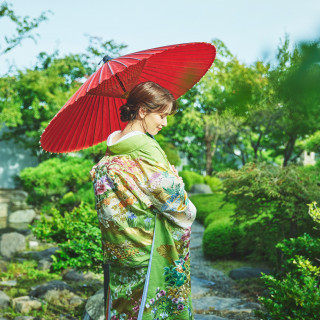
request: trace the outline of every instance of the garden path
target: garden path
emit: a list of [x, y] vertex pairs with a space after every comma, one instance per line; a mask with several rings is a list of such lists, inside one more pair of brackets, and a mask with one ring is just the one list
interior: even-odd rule
[[234, 280], [225, 275], [222, 271], [212, 268], [211, 262], [204, 257], [202, 249], [202, 242], [204, 227], [196, 220], [192, 226], [190, 249], [191, 249], [190, 257], [191, 261], [191, 278], [193, 305], [195, 316], [195, 320], [218, 320], [235, 319], [248, 320], [259, 319], [253, 315], [252, 310], [259, 307], [258, 303], [254, 303], [247, 300], [237, 291], [233, 287]]

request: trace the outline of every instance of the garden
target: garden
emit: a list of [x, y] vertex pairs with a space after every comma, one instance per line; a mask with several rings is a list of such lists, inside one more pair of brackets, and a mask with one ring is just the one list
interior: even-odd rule
[[[177, 167], [191, 200], [197, 208], [197, 221], [205, 227], [201, 248], [206, 258], [212, 261], [212, 267], [223, 268], [229, 262], [263, 265], [272, 270], [271, 274], [263, 274], [248, 292], [263, 307], [255, 313], [256, 319], [276, 320], [318, 319], [320, 311], [320, 191], [320, 89], [320, 41], [292, 44], [288, 36], [284, 36], [275, 55], [277, 61], [273, 64], [261, 61], [248, 65], [239, 61], [220, 39], [211, 40], [219, 53], [214, 63], [202, 80], [178, 100], [179, 109], [175, 115], [168, 118], [168, 125], [155, 138], [166, 153], [170, 162]], [[52, 154], [39, 148], [39, 137], [51, 119], [94, 69], [93, 62], [106, 53], [119, 56], [125, 45], [89, 37], [87, 52], [62, 56], [59, 52], [39, 54], [36, 65], [24, 70], [12, 70], [0, 78], [0, 120], [7, 130], [2, 133], [1, 140], [17, 144], [31, 152], [38, 162], [37, 166], [24, 168], [15, 179], [15, 187], [28, 193], [27, 204], [36, 210], [37, 218], [29, 226], [32, 235], [42, 243], [36, 250], [58, 248], [52, 256], [50, 268], [39, 269], [36, 259], [20, 257], [0, 263], [0, 277], [2, 282], [17, 280], [15, 287], [0, 285], [0, 289], [11, 299], [26, 295], [38, 285], [51, 281], [59, 281], [72, 269], [91, 276], [77, 278], [66, 291], [57, 296], [50, 297], [37, 309], [26, 313], [36, 319], [56, 319], [63, 313], [66, 319], [82, 319], [85, 301], [103, 286], [102, 253], [99, 224], [94, 206], [94, 194], [89, 171], [105, 154], [106, 148], [105, 142], [81, 151], [68, 154]], [[1, 311], [6, 320], [26, 314], [7, 304]], [[207, 185], [211, 193], [193, 193], [194, 185]], [[241, 291], [247, 289], [254, 280], [238, 284]], [[72, 297], [79, 300], [70, 308]], [[311, 155], [315, 156], [308, 163], [307, 158]], [[0, 10], [2, 15], [8, 14], [6, 10]]]

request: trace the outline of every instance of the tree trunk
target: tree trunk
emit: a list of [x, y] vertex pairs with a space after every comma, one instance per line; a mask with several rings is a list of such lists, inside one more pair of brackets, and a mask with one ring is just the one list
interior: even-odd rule
[[206, 125], [204, 129], [205, 133], [205, 137], [204, 137], [206, 148], [206, 175], [210, 176], [211, 175], [213, 170], [212, 167], [212, 160], [214, 156], [216, 149], [216, 145], [218, 138], [219, 134], [210, 134], [210, 130], [209, 125]]
[[296, 137], [295, 136], [291, 136], [289, 139], [289, 140], [286, 145], [284, 152], [284, 156], [283, 167], [285, 167], [289, 164], [288, 163], [293, 151], [296, 139]]

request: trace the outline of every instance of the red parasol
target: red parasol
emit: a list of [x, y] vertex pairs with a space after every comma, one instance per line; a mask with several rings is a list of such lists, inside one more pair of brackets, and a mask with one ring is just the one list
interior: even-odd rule
[[215, 59], [216, 51], [215, 47], [208, 43], [185, 43], [150, 49], [126, 55], [113, 59], [106, 56], [104, 60], [104, 65], [91, 75], [87, 80], [53, 118], [43, 133], [40, 142], [43, 149], [50, 152], [63, 153], [81, 150], [97, 144], [106, 140], [109, 134], [116, 130], [123, 129], [127, 124], [120, 121], [119, 107], [124, 104], [131, 89], [141, 82], [152, 81], [157, 83], [170, 91], [176, 99], [188, 91], [193, 85], [197, 83], [210, 67]]

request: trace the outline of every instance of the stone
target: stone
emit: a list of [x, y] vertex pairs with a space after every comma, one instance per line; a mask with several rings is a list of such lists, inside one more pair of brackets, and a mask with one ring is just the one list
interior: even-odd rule
[[39, 261], [44, 259], [45, 260], [49, 260], [47, 261], [53, 262], [51, 255], [54, 255], [56, 251], [60, 249], [59, 247], [53, 247], [40, 251], [26, 251], [21, 254], [18, 255], [21, 257], [28, 257]]
[[10, 297], [6, 295], [3, 291], [0, 291], [0, 309], [5, 309], [9, 307], [10, 305]]
[[52, 266], [52, 262], [48, 260], [44, 259], [40, 259], [42, 260], [39, 260], [37, 267], [38, 270], [50, 270], [51, 266]]
[[28, 197], [28, 193], [22, 190], [15, 190], [15, 191], [11, 196], [11, 201], [26, 201], [27, 197]]
[[195, 299], [200, 298], [204, 296], [210, 292], [212, 287], [216, 284], [215, 283], [207, 280], [192, 276], [191, 277], [191, 285], [192, 295], [192, 299]]
[[85, 278], [83, 273], [82, 272], [78, 272], [75, 270], [68, 270], [63, 276], [63, 280], [74, 281], [83, 281]]
[[58, 290], [62, 291], [63, 290], [67, 290], [71, 292], [74, 292], [75, 290], [73, 288], [63, 281], [58, 280], [54, 280], [45, 284], [34, 287], [30, 293], [28, 294], [32, 297], [38, 297], [36, 298], [44, 297], [48, 291], [54, 290]]
[[17, 281], [15, 280], [5, 280], [7, 281], [2, 281], [0, 282], [0, 286], [13, 287], [17, 285]]
[[258, 278], [261, 276], [261, 272], [268, 274], [272, 273], [271, 272], [270, 269], [264, 268], [243, 267], [231, 270], [229, 275], [232, 279], [236, 280], [248, 278]]
[[193, 302], [194, 311], [201, 310], [210, 310], [210, 308], [215, 310], [224, 311], [241, 312], [245, 311], [247, 312], [251, 312], [253, 308], [256, 308], [258, 304], [253, 304], [238, 298], [227, 298], [216, 296], [208, 296], [197, 299], [194, 299]]
[[94, 295], [89, 298], [85, 306], [85, 310], [86, 314], [84, 318], [98, 320], [105, 320], [104, 311], [104, 293], [103, 288], [102, 288]]
[[9, 205], [6, 203], [0, 203], [0, 218], [6, 218], [8, 215], [8, 209]]
[[[15, 320], [30, 320], [37, 319], [35, 318], [31, 316], [18, 316], [13, 319]], [[36, 318], [38, 319], [40, 318]]]
[[69, 301], [69, 303], [70, 305], [75, 307], [79, 306], [84, 303], [84, 299], [83, 299], [79, 296], [78, 295], [74, 295]]
[[26, 210], [19, 210], [12, 212], [9, 216], [9, 226], [16, 229], [26, 229], [28, 228], [28, 224], [31, 224], [36, 215], [35, 211], [32, 209], [28, 209]]
[[15, 232], [9, 232], [11, 233], [6, 233], [1, 236], [0, 245], [0, 254], [6, 258], [11, 258], [15, 255], [14, 254], [20, 251], [22, 251], [26, 249], [26, 243], [25, 236], [19, 233]]
[[14, 308], [15, 312], [24, 313], [28, 313], [32, 310], [37, 310], [41, 309], [42, 305], [40, 301], [36, 299], [32, 298], [28, 296], [24, 296], [20, 297], [12, 299], [12, 307]]
[[223, 318], [218, 316], [212, 315], [196, 314], [194, 314], [194, 320], [227, 320], [227, 318]]
[[190, 193], [197, 194], [211, 194], [213, 193], [209, 185], [205, 184], [194, 184], [191, 188]]
[[39, 247], [39, 242], [38, 241], [30, 240], [29, 243], [29, 248], [34, 248]]

